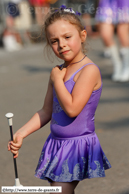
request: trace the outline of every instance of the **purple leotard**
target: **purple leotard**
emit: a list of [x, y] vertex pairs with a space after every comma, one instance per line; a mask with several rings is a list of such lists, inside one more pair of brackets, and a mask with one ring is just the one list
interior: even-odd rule
[[[94, 121], [95, 113], [101, 94], [102, 88], [102, 84], [99, 89], [92, 92], [91, 96], [87, 103], [81, 112], [77, 117], [72, 118], [68, 117], [61, 107], [56, 96], [55, 91], [53, 87], [53, 110], [51, 122], [51, 132], [45, 143], [43, 148], [41, 154], [38, 165], [36, 171], [35, 176], [39, 178], [51, 181], [62, 182], [71, 182], [76, 180], [80, 181], [86, 178], [103, 177], [105, 176], [105, 170], [110, 168], [111, 166], [102, 149], [95, 131]], [[86, 64], [73, 74], [69, 80], [65, 82], [65, 85], [70, 94], [71, 93], [75, 84], [73, 79], [77, 72], [78, 72], [85, 66], [91, 64]]]
[[99, 5], [97, 9], [96, 16], [96, 20], [99, 22], [103, 22], [116, 24], [121, 23], [129, 23], [129, 0], [100, 0]]

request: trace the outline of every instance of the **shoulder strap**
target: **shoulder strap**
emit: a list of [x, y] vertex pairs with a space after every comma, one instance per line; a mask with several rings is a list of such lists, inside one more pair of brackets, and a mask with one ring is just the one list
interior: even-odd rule
[[93, 63], [88, 63], [84, 65], [75, 72], [71, 77], [72, 80], [76, 74], [86, 66], [91, 64], [95, 64]]

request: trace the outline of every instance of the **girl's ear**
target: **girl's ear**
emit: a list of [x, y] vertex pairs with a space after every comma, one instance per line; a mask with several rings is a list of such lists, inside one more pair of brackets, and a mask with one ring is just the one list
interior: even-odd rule
[[85, 42], [87, 35], [87, 34], [86, 30], [82, 30], [84, 31], [81, 31], [81, 39], [82, 43]]

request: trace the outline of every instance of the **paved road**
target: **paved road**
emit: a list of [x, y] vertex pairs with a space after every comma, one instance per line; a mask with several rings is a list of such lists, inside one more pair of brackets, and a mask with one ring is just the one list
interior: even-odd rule
[[[14, 185], [14, 174], [12, 156], [7, 150], [7, 143], [10, 136], [7, 121], [4, 115], [8, 112], [14, 112], [13, 127], [14, 132], [25, 123], [28, 121], [35, 112], [41, 108], [46, 91], [49, 74], [53, 66], [61, 62], [51, 57], [51, 60], [55, 60], [53, 63], [47, 60], [43, 53], [44, 44], [40, 44], [32, 45], [34, 44], [14, 53], [10, 53], [0, 50], [0, 133], [1, 131], [0, 140], [0, 151], [1, 155], [0, 164], [1, 171], [0, 172], [0, 186], [10, 186]], [[102, 57], [103, 45], [99, 38], [91, 40], [89, 38], [88, 43], [89, 50], [88, 54], [92, 59], [101, 69], [103, 81], [103, 90], [99, 106], [96, 112], [96, 132], [100, 140], [102, 147], [112, 166], [112, 169], [106, 171], [106, 178], [101, 178], [81, 181], [76, 189], [76, 193], [81, 194], [97, 194], [95, 193], [104, 194], [129, 194], [129, 118], [129, 82], [125, 83], [113, 83], [110, 78], [111, 78], [112, 68], [110, 59], [106, 59]], [[17, 161], [18, 165], [18, 170], [21, 183], [25, 186], [49, 186], [49, 184], [45, 181], [40, 180], [34, 177], [34, 173], [42, 147], [49, 132], [49, 124], [43, 128], [25, 139]], [[50, 52], [48, 56], [51, 56]]]

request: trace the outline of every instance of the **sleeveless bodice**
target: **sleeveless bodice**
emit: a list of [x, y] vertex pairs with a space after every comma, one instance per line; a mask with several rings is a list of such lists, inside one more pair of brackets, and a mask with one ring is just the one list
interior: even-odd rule
[[[64, 138], [62, 139], [76, 137], [85, 135], [93, 133], [95, 130], [94, 120], [95, 118], [95, 112], [101, 95], [102, 87], [102, 83], [101, 86], [98, 90], [93, 91], [87, 103], [83, 109], [77, 117], [71, 118], [64, 112], [59, 103], [55, 92], [55, 90], [53, 87], [53, 109], [51, 122], [50, 127], [52, 136], [58, 138]], [[86, 64], [74, 73], [69, 80], [64, 83], [69, 93], [72, 93], [75, 83], [73, 79], [74, 77], [84, 66], [88, 65], [90, 64]]]

